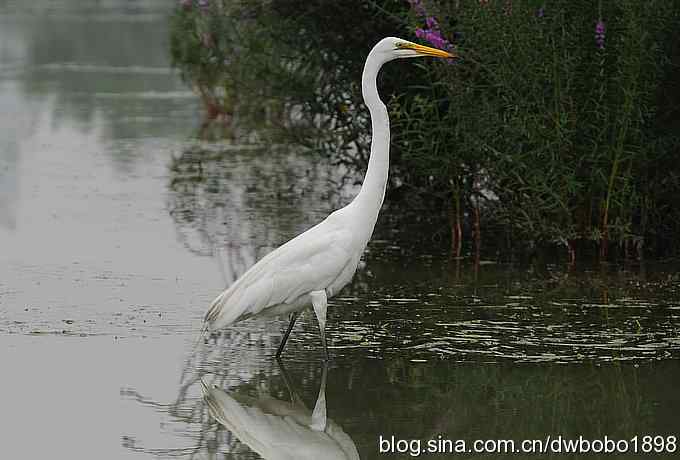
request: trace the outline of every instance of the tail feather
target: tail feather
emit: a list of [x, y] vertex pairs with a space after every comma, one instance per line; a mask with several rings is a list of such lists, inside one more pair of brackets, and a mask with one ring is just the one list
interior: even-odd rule
[[201, 385], [203, 394], [206, 395], [209, 393], [210, 389], [209, 385], [207, 383], [203, 377], [201, 377], [200, 380]]
[[195, 354], [196, 350], [200, 344], [201, 342], [205, 337], [209, 329], [209, 324], [206, 322], [204, 322], [201, 332], [194, 345], [192, 349], [192, 355]]
[[228, 291], [224, 291], [214, 299], [204, 317], [202, 329], [200, 334], [194, 347], [194, 351], [197, 348], [201, 341], [201, 340], [205, 338], [211, 327], [218, 318], [222, 312], [222, 308], [224, 304], [225, 297], [228, 293]]
[[220, 407], [215, 397], [212, 393], [210, 387], [202, 377], [200, 380], [203, 397], [213, 418], [218, 419], [220, 412]]
[[205, 316], [204, 321], [206, 323], [210, 323], [215, 321], [219, 315], [223, 304], [223, 300], [226, 293], [225, 291], [218, 296], [212, 303], [208, 311]]
[[[247, 309], [235, 309], [232, 301], [230, 300], [234, 300], [233, 296], [239, 293], [235, 294], [230, 289], [222, 293], [213, 301], [204, 318], [204, 323], [210, 326], [211, 329], [220, 328], [238, 321], [252, 315]], [[236, 300], [243, 300], [242, 296]], [[249, 304], [246, 300], [243, 305]], [[215, 325], [219, 320], [219, 326]]]

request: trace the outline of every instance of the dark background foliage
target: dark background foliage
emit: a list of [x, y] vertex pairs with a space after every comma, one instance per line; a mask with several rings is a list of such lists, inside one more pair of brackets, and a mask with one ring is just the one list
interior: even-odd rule
[[387, 204], [428, 211], [434, 232], [449, 238], [453, 254], [482, 245], [507, 248], [563, 247], [568, 257], [597, 255], [603, 260], [619, 257], [642, 257], [643, 250], [663, 257], [676, 251], [680, 217], [676, 204], [680, 189], [680, 168], [678, 164], [678, 31], [680, 4], [663, 1], [472, 1], [468, 2], [410, 1], [351, 1], [245, 0], [238, 2], [182, 2], [173, 16], [172, 53], [174, 63], [204, 98], [208, 121], [224, 113], [233, 126], [250, 127], [259, 142], [265, 138], [295, 142], [362, 173], [365, 167], [370, 143], [370, 122], [360, 96], [360, 77], [366, 52], [383, 36], [394, 35], [413, 40], [430, 26], [454, 45], [461, 58], [454, 62], [393, 63], [381, 75], [380, 90], [393, 119], [392, 181]]

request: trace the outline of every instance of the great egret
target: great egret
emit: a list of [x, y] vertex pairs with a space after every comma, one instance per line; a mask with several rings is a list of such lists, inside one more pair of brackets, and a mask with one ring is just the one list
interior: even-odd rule
[[280, 356], [300, 311], [311, 304], [318, 320], [325, 358], [328, 359], [325, 331], [327, 300], [351, 281], [364, 250], [372, 234], [384, 197], [388, 177], [390, 132], [388, 112], [377, 91], [376, 78], [383, 64], [396, 59], [426, 56], [453, 58], [454, 54], [389, 36], [378, 42], [369, 53], [362, 73], [362, 96], [371, 116], [372, 128], [371, 152], [368, 167], [361, 190], [350, 204], [332, 213], [323, 221], [268, 254], [255, 264], [213, 301], [204, 319], [204, 332], [217, 330], [254, 315], [276, 315], [291, 314], [289, 326], [275, 355]]
[[201, 379], [204, 400], [212, 417], [230, 431], [241, 441], [266, 460], [360, 460], [354, 441], [335, 422], [326, 416], [326, 400], [325, 393], [327, 377], [327, 366], [324, 366], [317, 400], [313, 412], [308, 409], [293, 389], [283, 368], [282, 375], [291, 395], [291, 403], [266, 395], [254, 398], [229, 393], [214, 386], [209, 385]]

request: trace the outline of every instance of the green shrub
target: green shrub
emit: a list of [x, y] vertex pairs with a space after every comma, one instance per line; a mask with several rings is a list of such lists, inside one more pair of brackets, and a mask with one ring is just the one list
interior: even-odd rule
[[[396, 111], [400, 140], [415, 171], [436, 177], [435, 189], [449, 191], [455, 209], [461, 199], [471, 211], [483, 207], [489, 220], [501, 224], [520, 240], [573, 245], [577, 240], [596, 241], [604, 258], [609, 241], [638, 246], [663, 227], [678, 229], [678, 212], [668, 212], [668, 196], [680, 196], [679, 167], [658, 168], [678, 153], [678, 130], [659, 125], [659, 91], [668, 72], [672, 70], [669, 47], [678, 22], [678, 3], [661, 1], [640, 2], [632, 0], [592, 2], [548, 1], [423, 2], [427, 15], [437, 16], [444, 36], [458, 36], [457, 47], [463, 59], [456, 65], [434, 67], [430, 78], [437, 83]], [[423, 24], [422, 12], [412, 16], [415, 26]]]

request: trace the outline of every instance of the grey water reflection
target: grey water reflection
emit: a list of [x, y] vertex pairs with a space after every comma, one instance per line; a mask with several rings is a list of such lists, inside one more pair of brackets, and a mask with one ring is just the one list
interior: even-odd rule
[[[190, 121], [198, 106], [192, 92], [181, 83], [169, 65], [167, 53], [167, 18], [171, 5], [162, 0], [139, 0], [130, 2], [62, 0], [46, 2], [7, 1], [0, 4], [0, 98], [3, 108], [3, 126], [9, 127], [2, 136], [4, 142], [16, 145], [49, 129], [53, 134], [74, 131], [116, 141], [162, 138], [173, 132], [189, 135], [194, 128]], [[131, 166], [139, 157], [128, 149], [109, 149], [114, 166], [125, 172], [131, 172]]]
[[[215, 255], [232, 264], [241, 259], [240, 266], [232, 268], [225, 281], [229, 283], [257, 260], [290, 237], [304, 231], [347, 202], [352, 191], [351, 187], [339, 188], [338, 184], [345, 179], [340, 169], [324, 161], [286, 146], [249, 147], [219, 145], [218, 148], [203, 146], [190, 147], [173, 159], [170, 168], [168, 209], [175, 222], [179, 237], [191, 252], [201, 255]], [[244, 250], [251, 254], [237, 254]]]
[[[207, 403], [200, 378], [183, 388], [183, 396], [167, 407], [129, 391], [122, 395], [164, 415], [162, 429], [185, 438], [181, 448], [163, 449], [139, 437], [124, 436], [122, 444], [133, 451], [162, 457], [203, 458], [306, 458], [301, 452], [313, 453], [324, 444], [325, 457], [318, 452], [314, 458], [383, 458], [378, 449], [378, 439], [419, 439], [423, 448], [428, 440], [453, 439], [471, 441], [477, 439], [544, 439], [548, 435], [576, 439], [580, 436], [591, 439], [602, 438], [627, 439], [647, 433], [669, 436], [677, 433], [677, 411], [680, 397], [675, 389], [680, 369], [674, 362], [646, 362], [636, 366], [619, 363], [604, 365], [589, 363], [566, 365], [553, 364], [465, 363], [436, 359], [425, 362], [395, 356], [380, 360], [370, 359], [358, 353], [334, 360], [330, 365], [325, 386], [329, 430], [326, 437], [308, 429], [313, 420], [311, 407], [318, 407], [325, 378], [317, 360], [305, 359], [296, 353], [283, 370], [266, 358], [253, 368], [251, 363], [238, 360], [204, 362], [198, 373], [220, 389], [210, 389]], [[488, 458], [512, 458], [514, 454], [497, 454]], [[449, 453], [441, 458], [458, 458], [457, 454]], [[675, 458], [669, 453], [655, 458]], [[256, 344], [241, 343], [242, 349]], [[624, 458], [644, 458], [631, 454]], [[275, 441], [279, 450], [271, 450]], [[328, 445], [329, 437], [337, 441]], [[475, 458], [470, 453], [462, 458]]]
[[265, 394], [255, 398], [242, 395], [234, 391], [224, 391], [215, 385], [211, 387], [202, 380], [204, 400], [212, 417], [236, 436], [245, 444], [265, 459], [348, 459], [359, 459], [356, 447], [351, 439], [333, 420], [327, 417], [326, 397], [327, 363], [323, 367], [319, 392], [314, 408], [310, 411], [297, 393], [281, 362], [282, 377], [289, 393], [290, 401], [284, 401]]

